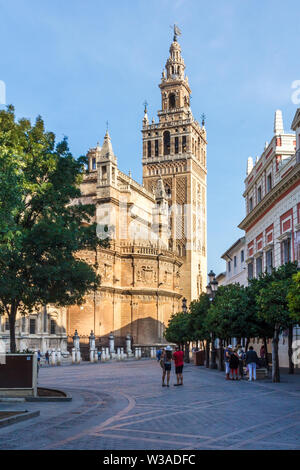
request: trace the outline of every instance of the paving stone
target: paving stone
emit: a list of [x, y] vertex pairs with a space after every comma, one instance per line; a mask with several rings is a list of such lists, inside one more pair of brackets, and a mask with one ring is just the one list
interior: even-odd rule
[[[145, 361], [99, 364], [84, 364], [67, 367], [41, 368], [38, 385], [68, 391], [74, 399], [70, 402], [58, 403], [25, 403], [28, 411], [40, 410], [40, 416], [29, 421], [14, 424], [0, 431], [0, 449], [125, 449], [238, 449], [300, 449], [300, 375], [283, 377], [283, 383], [273, 384], [269, 381], [250, 383], [245, 381], [233, 382], [225, 381], [223, 373], [189, 365], [185, 366], [184, 387], [173, 387], [175, 376], [172, 370], [172, 383], [169, 388], [161, 388], [161, 370], [156, 361]], [[24, 403], [0, 403], [0, 410], [23, 409]]]

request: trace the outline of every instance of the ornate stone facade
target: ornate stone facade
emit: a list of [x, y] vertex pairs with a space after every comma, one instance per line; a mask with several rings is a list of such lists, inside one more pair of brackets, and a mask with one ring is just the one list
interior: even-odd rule
[[[167, 202], [162, 179], [157, 182], [154, 193], [149, 191], [118, 169], [116, 156], [113, 151], [110, 137], [107, 131], [102, 148], [98, 146], [88, 152], [89, 168], [81, 187], [82, 201], [96, 204], [96, 218], [99, 237], [106, 237], [108, 233], [110, 238], [110, 247], [99, 249], [97, 255], [88, 252], [79, 254], [85, 259], [98, 266], [98, 273], [101, 279], [101, 286], [96, 294], [88, 296], [83, 306], [74, 306], [68, 309], [68, 332], [71, 336], [76, 328], [79, 334], [87, 337], [92, 329], [98, 337], [106, 337], [111, 331], [118, 337], [125, 337], [128, 333], [132, 335], [135, 343], [149, 344], [162, 341], [165, 327], [172, 313], [180, 311], [180, 269], [183, 262], [174, 253], [168, 250], [166, 234], [167, 218]], [[104, 232], [107, 226], [108, 232]]]
[[[164, 341], [163, 334], [171, 314], [181, 310], [181, 300], [183, 296], [190, 300], [198, 297], [206, 284], [206, 134], [204, 122], [201, 127], [193, 117], [190, 107], [190, 90], [188, 79], [184, 74], [185, 65], [181, 55], [180, 45], [175, 37], [170, 49], [170, 54], [160, 86], [162, 99], [162, 110], [158, 112], [159, 123], [149, 124], [146, 105], [143, 123], [143, 186], [138, 183], [118, 169], [109, 134], [105, 136], [102, 149], [99, 144], [88, 152], [88, 172], [81, 186], [83, 203], [87, 202], [96, 204], [96, 218], [99, 236], [106, 237], [105, 226], [112, 242], [109, 249], [100, 249], [96, 257], [102, 286], [94, 296], [88, 297], [85, 306], [68, 308], [68, 332], [71, 336], [76, 328], [80, 335], [88, 335], [93, 328], [96, 336], [105, 337], [112, 331], [117, 336], [125, 337], [128, 333], [132, 335], [134, 343], [149, 344]], [[93, 255], [89, 254], [91, 262], [95, 262]]]
[[185, 297], [190, 301], [198, 297], [205, 287], [207, 278], [206, 236], [206, 132], [203, 119], [201, 127], [193, 117], [190, 105], [190, 97], [191, 91], [188, 78], [185, 74], [185, 66], [176, 34], [170, 48], [170, 53], [160, 84], [162, 109], [158, 113], [159, 123], [149, 123], [146, 107], [143, 122], [143, 177], [144, 185], [149, 191], [153, 191], [159, 178], [163, 180], [168, 199], [169, 219], [169, 229], [168, 248], [182, 258], [183, 265], [181, 270], [183, 281], [182, 286]]
[[[96, 204], [96, 219], [99, 237], [110, 237], [110, 248], [100, 248], [97, 253], [86, 252], [78, 254], [85, 260], [96, 265], [101, 279], [101, 285], [97, 292], [87, 296], [84, 304], [58, 312], [57, 329], [42, 324], [41, 313], [35, 314], [36, 326], [35, 333], [31, 333], [28, 321], [17, 337], [18, 345], [25, 347], [37, 347], [44, 351], [49, 348], [66, 347], [67, 334], [72, 337], [76, 328], [80, 336], [88, 337], [92, 329], [97, 337], [106, 338], [111, 331], [118, 337], [124, 338], [131, 333], [135, 344], [150, 344], [162, 342], [165, 328], [171, 315], [181, 310], [183, 296], [189, 301], [198, 297], [206, 285], [206, 134], [203, 120], [201, 127], [193, 117], [190, 107], [190, 89], [180, 48], [175, 35], [160, 85], [162, 104], [162, 109], [158, 112], [159, 122], [149, 124], [146, 107], [142, 126], [143, 144], [143, 186], [119, 170], [109, 134], [106, 133], [102, 147], [98, 144], [88, 151], [88, 170], [81, 185], [82, 203]], [[48, 309], [48, 321], [53, 312]], [[3, 318], [2, 333], [6, 332]]]

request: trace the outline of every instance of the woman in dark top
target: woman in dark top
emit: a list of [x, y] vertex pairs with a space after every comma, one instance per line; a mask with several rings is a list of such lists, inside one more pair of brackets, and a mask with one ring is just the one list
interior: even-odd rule
[[237, 352], [237, 349], [234, 349], [234, 350], [230, 357], [229, 363], [231, 371], [232, 379], [233, 381], [234, 379], [234, 374], [235, 376], [235, 380], [239, 380], [238, 377], [239, 359]]
[[164, 351], [161, 359], [163, 367], [162, 382], [162, 386], [165, 387], [165, 378], [167, 375], [167, 387], [169, 387], [170, 376], [172, 360], [172, 348], [169, 346], [167, 346]]

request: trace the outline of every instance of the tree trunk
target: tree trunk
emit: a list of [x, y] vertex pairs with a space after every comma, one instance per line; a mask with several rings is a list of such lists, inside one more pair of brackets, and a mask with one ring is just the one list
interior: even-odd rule
[[250, 340], [247, 336], [246, 341], [245, 352], [249, 351], [248, 350], [249, 345], [250, 341]]
[[292, 345], [293, 341], [293, 325], [290, 325], [289, 327], [288, 340], [288, 348], [289, 366], [289, 374], [294, 374], [294, 364], [292, 359], [293, 353]]
[[223, 344], [223, 340], [221, 339], [219, 339], [219, 369], [220, 371], [224, 371], [224, 355]]
[[210, 368], [213, 369], [217, 369], [216, 358], [215, 340], [215, 337], [213, 333], [212, 337], [212, 341], [211, 342], [212, 346], [211, 353], [211, 357]]
[[188, 342], [186, 343], [185, 344], [185, 359], [184, 359], [186, 363], [189, 363], [190, 362], [189, 353], [189, 342]]
[[10, 334], [10, 352], [15, 354], [16, 350], [15, 329], [15, 324], [16, 320], [17, 306], [16, 308], [15, 303], [12, 303], [9, 316]]
[[263, 341], [265, 352], [265, 366], [269, 372], [268, 354], [267, 345], [267, 338], [265, 337], [263, 337]]
[[206, 360], [205, 362], [206, 368], [209, 368], [210, 362], [209, 358], [210, 356], [210, 344], [209, 340], [206, 340], [206, 346], [205, 350], [206, 354]]
[[274, 332], [274, 334], [272, 342], [272, 382], [276, 383], [280, 382], [279, 360], [278, 351], [279, 333], [279, 329], [275, 327]]

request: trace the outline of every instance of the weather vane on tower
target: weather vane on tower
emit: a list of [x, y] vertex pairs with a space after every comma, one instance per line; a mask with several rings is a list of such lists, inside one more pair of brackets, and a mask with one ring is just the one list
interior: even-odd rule
[[177, 41], [177, 38], [180, 34], [181, 36], [181, 31], [177, 25], [175, 23], [173, 26], [169, 26], [173, 29], [174, 33], [174, 37], [173, 40], [176, 41]]

